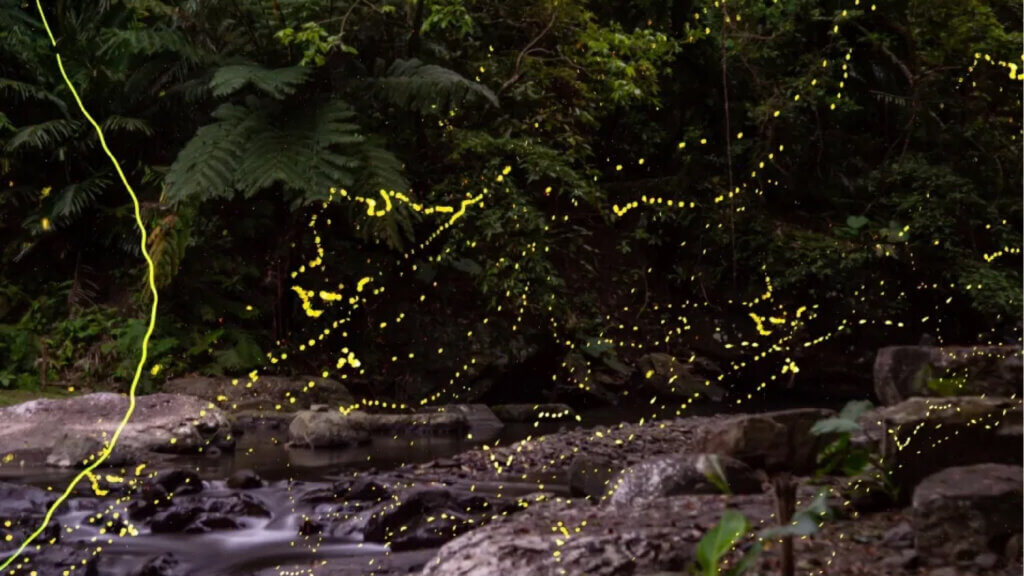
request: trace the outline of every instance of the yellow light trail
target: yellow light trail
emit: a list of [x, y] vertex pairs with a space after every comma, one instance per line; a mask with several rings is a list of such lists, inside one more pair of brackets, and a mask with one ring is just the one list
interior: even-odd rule
[[[102, 148], [110, 159], [133, 203], [135, 221], [140, 233], [140, 246], [147, 265], [147, 279], [152, 298], [148, 326], [142, 341], [142, 351], [129, 390], [129, 406], [110, 440], [98, 457], [88, 466], [73, 478], [65, 490], [48, 509], [40, 526], [9, 556], [0, 565], [0, 571], [5, 570], [44, 530], [61, 504], [68, 498], [76, 485], [86, 477], [93, 478], [93, 471], [103, 463], [110, 455], [136, 407], [136, 393], [139, 381], [148, 356], [148, 345], [155, 327], [158, 304], [158, 294], [155, 282], [155, 267], [147, 246], [147, 232], [141, 217], [140, 204], [117, 159], [108, 147], [103, 133], [99, 125], [86, 109], [80, 97], [65, 71], [60, 54], [55, 50], [55, 57], [61, 75], [84, 116], [95, 130]], [[54, 48], [56, 49], [56, 41], [46, 19], [40, 0], [35, 1], [43, 25]]]

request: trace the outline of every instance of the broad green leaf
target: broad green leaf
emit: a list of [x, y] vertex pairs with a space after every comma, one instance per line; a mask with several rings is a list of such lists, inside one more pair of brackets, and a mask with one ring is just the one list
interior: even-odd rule
[[748, 529], [748, 521], [742, 513], [732, 509], [726, 509], [723, 513], [719, 523], [709, 530], [700, 541], [697, 548], [697, 561], [701, 569], [701, 573], [706, 576], [718, 576], [721, 558], [732, 549], [735, 545], [746, 533]]

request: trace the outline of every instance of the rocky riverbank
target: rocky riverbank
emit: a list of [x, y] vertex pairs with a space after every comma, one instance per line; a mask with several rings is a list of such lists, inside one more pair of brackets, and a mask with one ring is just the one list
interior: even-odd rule
[[[17, 562], [14, 574], [62, 574], [73, 567], [93, 576], [184, 576], [269, 574], [470, 576], [535, 574], [682, 575], [692, 570], [701, 539], [718, 524], [726, 510], [740, 511], [750, 525], [726, 559], [732, 562], [756, 545], [758, 530], [778, 525], [781, 492], [772, 489], [786, 478], [795, 478], [795, 509], [827, 510], [793, 542], [797, 574], [954, 576], [1021, 573], [1023, 412], [1005, 370], [991, 370], [1000, 383], [969, 389], [1001, 390], [1008, 396], [888, 396], [890, 405], [864, 410], [791, 409], [771, 412], [691, 417], [573, 428], [577, 414], [564, 405], [505, 406], [494, 413], [484, 405], [451, 405], [419, 413], [387, 414], [331, 409], [319, 403], [299, 411], [246, 412], [229, 418], [217, 400], [179, 394], [142, 396], [112, 464], [80, 486], [36, 542]], [[0, 410], [0, 451], [9, 454], [0, 470], [27, 462], [77, 468], [90, 461], [128, 403], [122, 396], [96, 394], [60, 401], [38, 400]], [[210, 463], [273, 446], [287, 457], [371, 449], [382, 439], [415, 447], [441, 437], [473, 438], [471, 448], [423, 462], [384, 467], [342, 465], [328, 478], [266, 480], [250, 469], [216, 477], [180, 459], [186, 453]], [[0, 553], [10, 551], [40, 525], [46, 508], [56, 500], [55, 490], [8, 482], [0, 484]], [[908, 366], [915, 357], [933, 371], [936, 355], [895, 353], [880, 353], [876, 373], [890, 390], [911, 390], [925, 368]], [[782, 557], [778, 535], [762, 541], [765, 550], [753, 557], [749, 574], [778, 574]], [[567, 428], [534, 436], [530, 424], [516, 442], [503, 441], [494, 432], [531, 418]], [[838, 454], [877, 463], [848, 473], [852, 459], [825, 472], [823, 458]], [[276, 383], [277, 391], [308, 390], [308, 384]], [[329, 394], [314, 399], [330, 402], [340, 388], [320, 383]], [[226, 402], [267, 403], [246, 393]], [[237, 439], [261, 438], [251, 445]]]

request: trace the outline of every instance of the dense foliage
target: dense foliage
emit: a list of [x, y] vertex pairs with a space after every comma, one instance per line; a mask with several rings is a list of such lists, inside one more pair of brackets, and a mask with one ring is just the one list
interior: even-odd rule
[[[873, 4], [852, 0], [559, 0], [106, 0], [94, 4], [43, 2], [66, 69], [141, 196], [163, 297], [152, 355], [164, 368], [146, 384], [183, 372], [240, 373], [268, 364], [265, 353], [315, 338], [328, 318], [308, 319], [291, 287], [291, 274], [323, 249], [321, 290], [372, 276], [381, 292], [323, 345], [275, 366], [298, 372], [334, 371], [334, 358], [345, 345], [359, 352], [363, 369], [350, 377], [374, 396], [422, 397], [453, 379], [478, 384], [508, 373], [541, 387], [619, 381], [643, 351], [704, 355], [740, 367], [730, 343], [757, 338], [750, 301], [772, 304], [757, 314], [808, 307], [813, 312], [776, 359], [782, 361], [825, 334], [832, 353], [852, 361], [881, 344], [915, 342], [925, 333], [953, 342], [1017, 340], [1021, 314], [1021, 5], [1007, 0], [903, 0]], [[62, 80], [33, 3], [0, 0], [0, 239], [0, 387], [102, 382], [129, 376], [143, 326], [143, 267], [127, 195]], [[454, 204], [487, 191], [487, 196], [428, 246], [418, 248], [444, 221], [401, 205], [376, 218], [362, 204], [328, 199], [331, 187], [368, 197], [396, 190], [425, 205]], [[615, 210], [641, 198], [669, 198], [684, 209], [642, 205], [618, 218]], [[763, 379], [744, 365], [734, 382]]]

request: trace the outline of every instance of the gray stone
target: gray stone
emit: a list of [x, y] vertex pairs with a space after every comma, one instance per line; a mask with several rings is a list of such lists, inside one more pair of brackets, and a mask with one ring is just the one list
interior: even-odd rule
[[340, 407], [350, 408], [357, 401], [343, 384], [331, 379], [315, 377], [294, 377], [260, 376], [254, 382], [245, 377], [236, 378], [188, 377], [171, 380], [164, 384], [163, 390], [167, 392], [195, 396], [234, 410], [258, 410], [273, 411], [278, 405], [282, 411], [297, 411], [302, 407], [314, 404], [325, 404], [335, 411]]
[[[47, 465], [66, 468], [73, 467], [85, 467], [97, 458], [106, 447], [106, 441], [89, 434], [76, 434], [72, 435], [66, 435], [56, 444], [46, 459]], [[135, 462], [140, 461], [140, 455], [131, 447], [122, 442], [118, 442], [104, 461], [104, 465], [111, 466], [121, 466]]]
[[291, 445], [312, 448], [329, 448], [346, 447], [364, 443], [370, 441], [370, 435], [366, 425], [366, 414], [359, 412], [351, 412], [346, 415], [336, 411], [324, 412], [303, 411], [298, 413], [292, 421], [289, 427], [289, 440]]
[[697, 395], [708, 397], [716, 401], [721, 399], [724, 395], [724, 390], [707, 379], [694, 373], [694, 365], [681, 362], [671, 355], [664, 353], [651, 353], [641, 356], [636, 363], [645, 385], [657, 394], [672, 398], [691, 398]]
[[874, 380], [875, 392], [881, 402], [888, 405], [895, 404], [911, 397], [926, 396], [974, 395], [1002, 396], [1021, 395], [1024, 390], [1022, 374], [1021, 348], [1017, 346], [936, 347], [932, 346], [896, 346], [879, 349], [874, 366]]
[[721, 494], [723, 490], [711, 479], [718, 476], [727, 485], [730, 493], [739, 494], [758, 493], [762, 491], [761, 481], [753, 470], [742, 462], [730, 457], [711, 454], [685, 454], [660, 458], [642, 462], [622, 472], [611, 484], [610, 488], [613, 492], [608, 500], [609, 504], [617, 506], [632, 506], [639, 502], [670, 496], [690, 494]]
[[509, 404], [492, 406], [492, 412], [503, 422], [519, 423], [539, 421], [568, 420], [576, 418], [577, 414], [572, 408], [564, 404], [551, 403], [547, 404]]
[[1009, 539], [1024, 530], [1021, 511], [1024, 506], [1024, 476], [1020, 467], [996, 464], [980, 464], [971, 466], [949, 468], [924, 479], [913, 493], [912, 521], [915, 533], [915, 548], [920, 555], [930, 561], [947, 564], [971, 560], [987, 552], [1003, 552]]
[[[695, 547], [708, 527], [717, 522], [727, 501], [726, 497], [703, 495], [664, 498], [627, 507], [572, 505], [556, 500], [531, 505], [525, 510], [468, 532], [442, 546], [435, 558], [424, 566], [421, 576], [489, 576], [500, 575], [561, 576], [566, 574], [594, 576], [636, 576], [678, 571], [695, 561]], [[729, 505], [740, 510], [754, 526], [769, 518], [774, 508], [769, 495], [740, 495], [728, 498]]]
[[369, 433], [378, 435], [401, 436], [427, 436], [460, 435], [466, 432], [468, 428], [468, 423], [465, 415], [457, 412], [436, 412], [432, 413], [400, 414], [363, 414], [359, 425]]
[[612, 488], [612, 480], [621, 472], [621, 468], [609, 461], [599, 458], [577, 455], [572, 461], [567, 472], [567, 482], [570, 492], [573, 496], [586, 498], [595, 502], [602, 501], [610, 492]]
[[504, 428], [504, 424], [486, 404], [452, 404], [432, 408], [429, 412], [458, 414], [464, 417], [469, 431], [476, 435], [485, 436], [497, 434]]
[[814, 423], [835, 414], [832, 410], [807, 408], [757, 414], [745, 414], [729, 418], [706, 429], [697, 443], [700, 452], [726, 455], [740, 460], [753, 467], [770, 471], [785, 470], [800, 473], [812, 471], [815, 467], [817, 453], [823, 442], [822, 438], [811, 435], [810, 430]]
[[263, 480], [256, 472], [250, 469], [242, 469], [236, 471], [227, 479], [226, 483], [227, 487], [234, 489], [243, 490], [258, 488], [263, 486]]
[[956, 397], [952, 398], [914, 398], [876, 411], [870, 416], [881, 431], [879, 450], [901, 491], [901, 500], [906, 501], [917, 484], [925, 477], [945, 468], [988, 462], [1021, 465], [1024, 447], [1019, 424], [1022, 417], [1020, 400], [974, 397]]
[[[95, 393], [63, 399], [40, 399], [0, 409], [0, 453], [49, 453], [54, 464], [66, 461], [72, 465], [114, 433], [129, 408], [128, 396], [111, 393]], [[132, 417], [124, 429], [112, 454], [117, 462], [126, 463], [143, 457], [146, 451], [174, 453], [198, 452], [210, 445], [219, 432], [229, 430], [229, 424], [223, 413], [208, 402], [194, 397], [175, 394], [158, 393], [138, 397]], [[58, 448], [68, 438], [89, 437], [94, 440], [83, 440], [64, 453]]]

